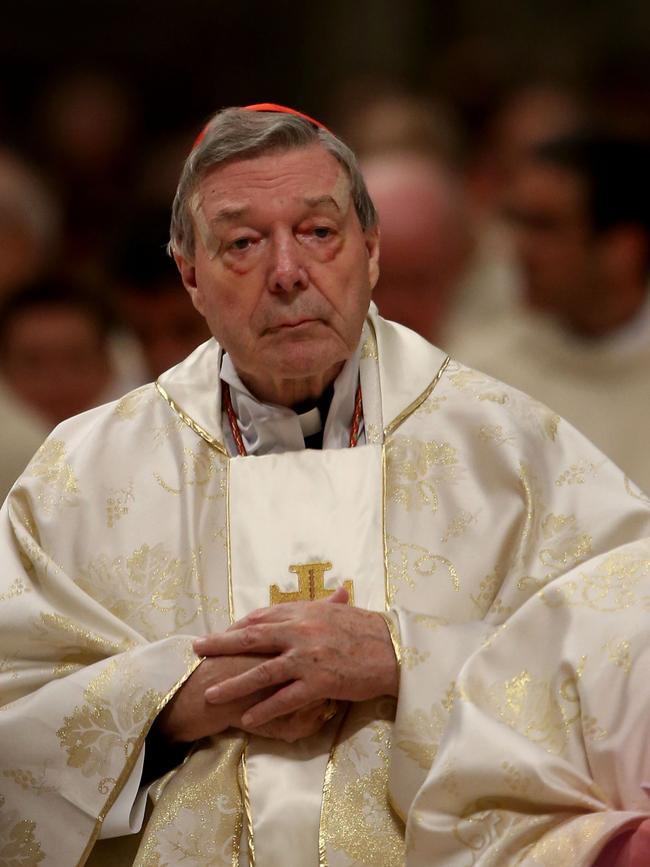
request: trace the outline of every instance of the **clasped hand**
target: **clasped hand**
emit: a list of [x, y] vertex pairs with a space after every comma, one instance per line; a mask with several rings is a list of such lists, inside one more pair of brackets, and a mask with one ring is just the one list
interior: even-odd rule
[[286, 603], [254, 611], [233, 625], [225, 633], [199, 638], [193, 645], [197, 653], [211, 658], [244, 654], [265, 655], [264, 659], [248, 669], [206, 689], [205, 700], [210, 706], [255, 698], [240, 719], [244, 728], [253, 729], [266, 725], [277, 719], [318, 705], [327, 699], [361, 701], [381, 695], [398, 695], [398, 668], [387, 624], [380, 614], [349, 606], [347, 592], [340, 587], [327, 601]]
[[327, 601], [287, 603], [254, 611], [233, 625], [225, 633], [206, 636], [194, 641], [195, 652], [206, 658], [181, 688], [158, 718], [158, 726], [167, 738], [174, 741], [188, 741], [219, 733], [232, 725], [253, 733], [290, 742], [317, 732], [324, 723], [323, 706], [327, 699], [361, 701], [383, 695], [398, 695], [398, 667], [386, 622], [380, 614], [348, 606], [348, 593], [340, 587]]

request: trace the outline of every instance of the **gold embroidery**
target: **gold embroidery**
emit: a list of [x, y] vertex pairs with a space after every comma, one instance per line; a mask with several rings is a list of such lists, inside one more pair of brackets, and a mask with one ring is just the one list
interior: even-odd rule
[[132, 482], [127, 488], [119, 489], [113, 489], [107, 499], [106, 506], [106, 514], [107, 526], [111, 528], [123, 517], [128, 514], [129, 508], [128, 504], [135, 501]]
[[621, 638], [618, 642], [613, 639], [603, 645], [603, 649], [607, 651], [609, 660], [615, 665], [620, 668], [627, 674], [631, 672], [632, 663], [630, 653], [630, 642]]
[[595, 475], [597, 471], [604, 461], [599, 465], [589, 461], [581, 460], [573, 464], [556, 479], [555, 484], [558, 487], [574, 485], [581, 485], [585, 483], [587, 475]]
[[[120, 669], [116, 661], [111, 661], [87, 686], [84, 692], [84, 704], [76, 708], [71, 715], [64, 718], [64, 722], [57, 734], [62, 747], [68, 755], [67, 766], [78, 768], [84, 777], [108, 777], [107, 770], [114, 766], [115, 754], [125, 759], [130, 756], [154, 708], [158, 706], [162, 697], [155, 689], [145, 689], [131, 680], [123, 665]], [[117, 692], [117, 699], [109, 705], [105, 696], [109, 687]], [[101, 778], [97, 787], [102, 785]]]
[[[342, 853], [350, 862], [362, 867], [403, 867], [405, 851], [403, 823], [391, 807], [388, 794], [388, 777], [390, 746], [390, 723], [382, 717], [394, 713], [394, 701], [382, 708], [378, 702], [371, 708], [358, 706], [357, 712], [365, 710], [364, 721], [368, 723], [366, 729], [343, 738], [334, 755], [334, 768], [337, 784], [324, 793], [321, 827], [322, 841], [320, 864], [327, 865], [327, 849]], [[361, 765], [368, 759], [376, 766], [364, 773]]]
[[4, 867], [35, 867], [46, 858], [38, 840], [35, 835], [36, 825], [34, 821], [20, 818], [16, 811], [8, 812], [4, 810], [6, 800], [0, 794], [0, 864]]
[[420, 624], [433, 631], [443, 626], [449, 625], [449, 619], [435, 615], [431, 615], [420, 613], [414, 615], [414, 622]]
[[447, 542], [452, 538], [460, 538], [471, 524], [475, 522], [476, 516], [462, 509], [451, 521], [441, 539], [443, 543]]
[[650, 611], [650, 597], [644, 594], [639, 594], [634, 590], [650, 573], [650, 560], [626, 553], [613, 553], [599, 560], [597, 565], [586, 571], [580, 573], [569, 581], [564, 580], [546, 588], [540, 593], [540, 598], [551, 607], [557, 607], [562, 605], [575, 606], [584, 606], [602, 612], [615, 612], [635, 606]]
[[458, 463], [457, 450], [448, 443], [431, 441], [425, 442], [402, 436], [394, 436], [386, 446], [387, 472], [387, 497], [409, 510], [429, 509], [434, 512], [438, 510], [438, 488], [441, 484], [454, 483], [460, 479], [461, 471]]
[[32, 592], [31, 587], [24, 582], [22, 578], [15, 579], [8, 589], [6, 593], [0, 595], [0, 603], [20, 596], [25, 593]]
[[38, 795], [52, 793], [57, 791], [57, 786], [49, 786], [45, 784], [46, 774], [45, 768], [37, 779], [30, 770], [18, 769], [6, 769], [2, 772], [5, 777], [13, 780], [21, 789], [32, 792]]
[[141, 406], [143, 401], [147, 396], [151, 397], [151, 386], [148, 384], [138, 388], [127, 394], [119, 400], [115, 407], [115, 413], [121, 421], [131, 420], [135, 418], [138, 410]]
[[[283, 592], [277, 584], [271, 584], [270, 589], [270, 606], [288, 602], [321, 600], [329, 598], [336, 591], [326, 589], [324, 585], [324, 573], [332, 568], [332, 562], [316, 562], [304, 564], [289, 565], [289, 571], [295, 573], [298, 577], [298, 591]], [[353, 580], [347, 580], [342, 583], [349, 595], [349, 604], [353, 606]]]
[[164, 443], [176, 432], [184, 428], [183, 420], [179, 417], [176, 417], [162, 426], [155, 428], [153, 432], [153, 439], [154, 447], [157, 447]]
[[529, 776], [524, 776], [521, 771], [509, 762], [504, 760], [501, 765], [504, 772], [503, 779], [507, 788], [515, 794], [519, 796], [525, 796], [531, 788], [533, 778]]
[[546, 834], [528, 850], [527, 860], [532, 859], [532, 863], [541, 867], [572, 867], [581, 860], [581, 855], [594, 836], [601, 831], [607, 820], [606, 815], [595, 813], [590, 815], [580, 817], [570, 823], [566, 823]]
[[381, 444], [383, 437], [383, 433], [381, 427], [373, 422], [365, 426], [366, 440], [369, 444]]
[[[193, 487], [200, 491], [206, 500], [215, 500], [223, 498], [226, 492], [225, 463], [222, 457], [207, 449], [203, 443], [196, 449], [184, 448], [185, 459], [180, 466], [180, 485], [177, 487], [170, 484], [161, 477], [159, 473], [154, 473], [155, 479], [166, 492], [178, 495], [186, 488]], [[217, 481], [215, 486], [212, 481], [215, 476]]]
[[[142, 634], [151, 640], [176, 633], [191, 626], [204, 613], [218, 617], [226, 615], [217, 598], [196, 592], [195, 588], [201, 586], [201, 551], [192, 552], [189, 562], [175, 557], [161, 542], [153, 546], [143, 545], [127, 557], [118, 557], [111, 561], [101, 555], [83, 567], [77, 579], [79, 586], [119, 618], [133, 626]], [[161, 614], [167, 619], [166, 629], [160, 621]]]
[[441, 409], [442, 405], [447, 401], [447, 397], [445, 395], [439, 396], [435, 396], [431, 395], [417, 410], [418, 413], [426, 414], [430, 414]]
[[586, 559], [592, 554], [592, 538], [589, 534], [580, 532], [575, 516], [546, 513], [546, 507], [542, 501], [537, 477], [528, 465], [520, 464], [520, 475], [526, 503], [526, 516], [521, 533], [522, 541], [527, 542], [528, 548], [536, 551], [538, 560], [547, 571], [542, 577], [523, 576], [518, 583], [518, 589], [527, 591], [540, 589], [556, 577], [566, 572], [581, 561]]
[[239, 863], [239, 841], [243, 825], [242, 803], [237, 780], [237, 770], [242, 750], [242, 736], [225, 732], [215, 739], [203, 740], [184, 764], [168, 781], [162, 791], [156, 791], [153, 812], [147, 824], [133, 867], [157, 867], [186, 864], [196, 867], [236, 867]]
[[[490, 401], [509, 408], [510, 412], [530, 431], [535, 433], [544, 439], [555, 440], [561, 418], [542, 404], [512, 389], [485, 375], [471, 369], [463, 368], [449, 376], [450, 383], [460, 391], [473, 397], [480, 401]], [[498, 426], [485, 426], [479, 430], [479, 437], [484, 432], [482, 438], [487, 441], [491, 439], [499, 444], [508, 440], [501, 439], [502, 429]]]
[[569, 727], [580, 720], [580, 707], [575, 675], [567, 676], [556, 692], [548, 682], [535, 680], [526, 669], [504, 683], [495, 683], [486, 688], [480, 683], [467, 684], [465, 688], [470, 698], [477, 694], [481, 695], [480, 702], [484, 701], [503, 723], [522, 734], [531, 741], [541, 746], [547, 751], [554, 754], [562, 754], [566, 746]]
[[74, 619], [51, 613], [41, 612], [37, 619], [33, 624], [34, 631], [33, 640], [37, 642], [43, 641], [50, 646], [54, 645], [63, 649], [64, 655], [61, 662], [68, 663], [89, 664], [108, 655], [121, 652], [135, 646], [132, 640], [113, 641], [83, 628]]
[[360, 359], [363, 360], [365, 359], [378, 360], [378, 353], [376, 343], [371, 331], [364, 342], [362, 347]]
[[485, 442], [493, 442], [497, 445], [501, 445], [506, 443], [510, 444], [516, 441], [514, 436], [506, 434], [503, 430], [501, 425], [489, 425], [485, 424], [480, 426], [479, 431], [479, 438]]
[[449, 559], [435, 554], [420, 546], [401, 542], [394, 537], [389, 535], [387, 539], [388, 545], [388, 583], [390, 604], [392, 604], [402, 584], [412, 588], [416, 587], [416, 578], [433, 576], [441, 568], [447, 572], [455, 592], [460, 591], [460, 579], [456, 569]]
[[407, 670], [411, 670], [427, 660], [430, 656], [430, 652], [426, 651], [421, 651], [416, 647], [402, 647], [402, 663]]
[[80, 492], [77, 481], [70, 465], [66, 461], [66, 454], [65, 443], [58, 439], [47, 439], [36, 453], [25, 471], [25, 475], [35, 477], [41, 481], [42, 485], [37, 498], [47, 513], [61, 506], [75, 506], [79, 503], [76, 495]]
[[500, 390], [500, 383], [476, 371], [467, 368], [463, 368], [457, 372], [452, 374], [448, 377], [453, 386], [462, 392], [468, 393], [479, 400], [494, 402], [504, 406], [509, 403], [509, 397], [506, 392]]
[[435, 704], [428, 713], [419, 708], [404, 716], [399, 727], [400, 737], [396, 744], [397, 748], [404, 752], [424, 771], [428, 771], [431, 767], [438, 751], [438, 747], [448, 720], [448, 714], [441, 711]]
[[486, 616], [489, 611], [493, 614], [508, 617], [512, 612], [512, 606], [504, 606], [502, 599], [497, 594], [503, 585], [505, 576], [501, 568], [497, 567], [480, 582], [478, 594], [470, 594], [470, 600], [478, 607], [482, 618]]

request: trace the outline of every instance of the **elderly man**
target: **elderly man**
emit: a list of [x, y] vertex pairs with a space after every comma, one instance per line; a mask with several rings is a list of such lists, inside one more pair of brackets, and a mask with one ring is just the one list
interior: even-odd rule
[[579, 562], [648, 532], [650, 510], [615, 467], [549, 410], [507, 387], [452, 362], [416, 334], [378, 318], [369, 298], [379, 272], [376, 215], [350, 150], [320, 124], [295, 112], [264, 105], [221, 111], [210, 121], [185, 164], [174, 206], [171, 246], [186, 288], [215, 337], [151, 385], [60, 425], [38, 453], [4, 505], [0, 542], [5, 564], [0, 600], [2, 767], [0, 782], [2, 845], [39, 864], [234, 865], [410, 865], [415, 851], [437, 864], [426, 821], [411, 808], [426, 779], [456, 694], [455, 679], [464, 659], [536, 591]]

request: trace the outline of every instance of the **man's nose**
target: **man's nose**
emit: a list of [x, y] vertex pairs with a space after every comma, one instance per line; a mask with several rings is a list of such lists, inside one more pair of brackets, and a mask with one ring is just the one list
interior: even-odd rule
[[309, 279], [304, 260], [304, 252], [296, 238], [290, 233], [273, 239], [272, 250], [272, 259], [269, 278], [269, 287], [272, 292], [292, 293], [304, 290], [308, 285]]

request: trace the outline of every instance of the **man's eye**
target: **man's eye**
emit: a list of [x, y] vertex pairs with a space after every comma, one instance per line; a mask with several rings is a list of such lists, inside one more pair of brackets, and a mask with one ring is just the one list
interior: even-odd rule
[[234, 240], [229, 244], [230, 248], [239, 251], [244, 251], [250, 248], [252, 242], [250, 238], [242, 237]]
[[324, 239], [332, 235], [332, 230], [328, 227], [322, 226], [318, 226], [313, 229], [314, 236]]

